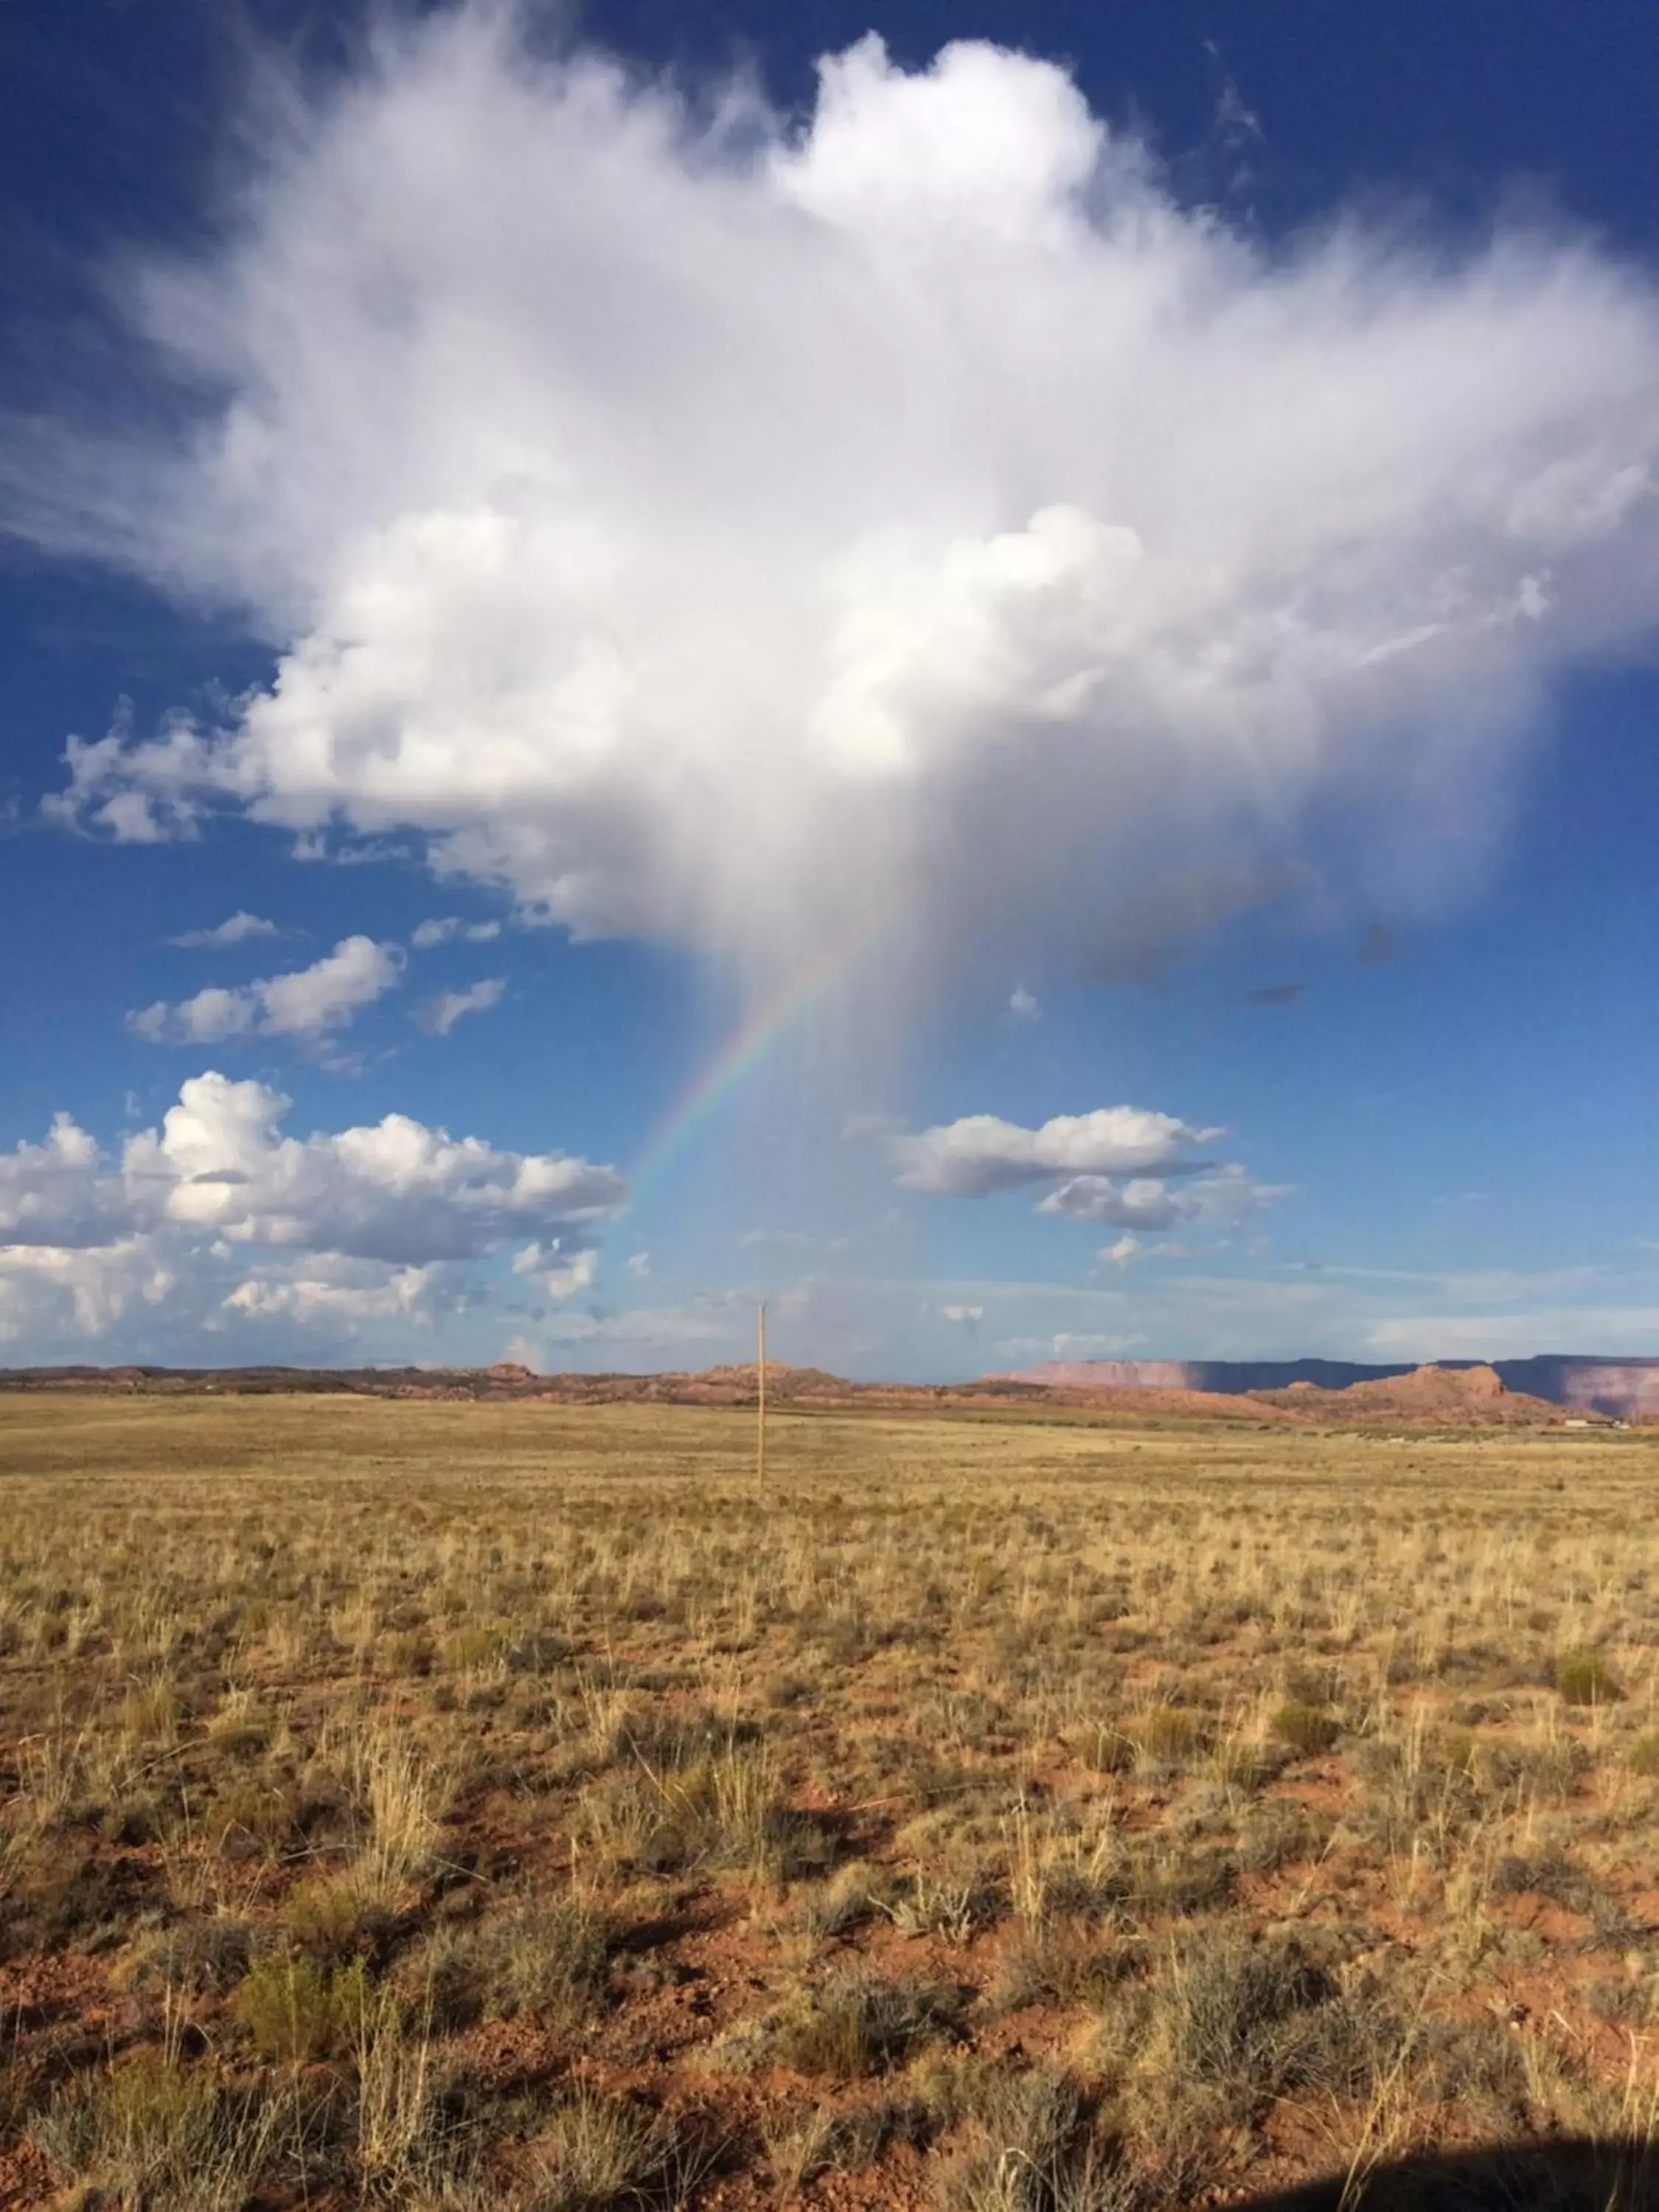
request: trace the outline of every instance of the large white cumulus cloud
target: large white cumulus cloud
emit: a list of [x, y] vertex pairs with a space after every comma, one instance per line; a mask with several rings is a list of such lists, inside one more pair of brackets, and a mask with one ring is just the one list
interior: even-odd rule
[[71, 800], [83, 819], [127, 838], [173, 836], [219, 805], [300, 832], [424, 832], [436, 866], [489, 881], [580, 931], [660, 933], [723, 951], [762, 942], [787, 959], [891, 906], [935, 947], [993, 930], [1104, 954], [1176, 884], [1198, 912], [1261, 884], [1340, 868], [1356, 898], [1424, 891], [1478, 842], [1504, 759], [1564, 665], [1645, 629], [1658, 592], [1659, 309], [1652, 285], [1583, 240], [1517, 227], [1459, 254], [1354, 218], [1273, 252], [1175, 198], [1146, 149], [1104, 128], [1059, 67], [967, 43], [907, 75], [872, 37], [823, 64], [816, 112], [794, 125], [740, 90], [696, 111], [588, 55], [532, 58], [501, 9], [471, 7], [399, 33], [291, 125], [215, 257], [146, 274], [143, 323], [203, 411], [188, 451], [85, 454], [78, 499], [32, 507], [40, 532], [134, 562], [176, 591], [240, 601], [281, 652], [276, 678], [227, 721], [76, 746]]
[[167, 1329], [179, 1339], [245, 1318], [328, 1324], [348, 1337], [374, 1320], [422, 1322], [467, 1297], [475, 1264], [517, 1249], [514, 1265], [550, 1297], [565, 1297], [592, 1280], [596, 1237], [627, 1197], [616, 1170], [565, 1155], [512, 1152], [392, 1113], [376, 1123], [299, 1139], [283, 1131], [291, 1102], [266, 1085], [210, 1072], [186, 1081], [157, 1128], [136, 1133], [110, 1152], [67, 1115], [58, 1115], [46, 1140], [0, 1154], [0, 1341], [105, 1335], [146, 1307], [167, 1309]]

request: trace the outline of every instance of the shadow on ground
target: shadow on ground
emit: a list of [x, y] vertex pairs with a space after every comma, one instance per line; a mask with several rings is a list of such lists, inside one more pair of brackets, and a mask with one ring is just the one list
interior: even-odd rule
[[1453, 2156], [1426, 2156], [1378, 2166], [1364, 2176], [1337, 2177], [1243, 2202], [1237, 2212], [1659, 2212], [1659, 2144], [1568, 2142], [1548, 2146], [1495, 2149]]

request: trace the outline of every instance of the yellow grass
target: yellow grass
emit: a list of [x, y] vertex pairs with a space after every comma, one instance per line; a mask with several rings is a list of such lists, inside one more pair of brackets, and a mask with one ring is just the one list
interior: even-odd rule
[[1577, 2134], [1646, 2139], [1659, 2097], [1659, 1443], [1633, 1434], [1376, 1437], [1017, 1416], [779, 1415], [759, 1495], [750, 1419], [721, 1410], [202, 1397], [0, 1399], [0, 2181], [21, 2204], [88, 2185], [149, 2205], [307, 2201], [497, 2205], [834, 2203], [1124, 2212], [1329, 2173], [1354, 2201], [1402, 2153]]

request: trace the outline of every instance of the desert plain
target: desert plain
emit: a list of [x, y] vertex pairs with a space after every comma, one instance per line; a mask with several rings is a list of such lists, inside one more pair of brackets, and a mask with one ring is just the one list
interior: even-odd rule
[[1261, 2199], [1322, 2181], [1325, 2203], [1475, 2202], [1400, 2179], [1402, 2160], [1583, 2141], [1614, 2147], [1535, 2201], [1612, 2207], [1650, 2201], [1659, 2106], [1659, 1433], [1254, 1424], [1071, 1405], [780, 1410], [759, 1480], [746, 1407], [186, 1395], [0, 1399], [0, 2203], [211, 2212], [398, 2204], [424, 2212], [586, 2212], [586, 2208], [939, 2207], [939, 2212], [1132, 2212]]

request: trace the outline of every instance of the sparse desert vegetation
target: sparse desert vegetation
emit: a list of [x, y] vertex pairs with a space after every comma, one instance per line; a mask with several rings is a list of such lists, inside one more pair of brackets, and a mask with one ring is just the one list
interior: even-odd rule
[[743, 1414], [714, 1409], [202, 1398], [0, 1403], [0, 2202], [234, 2211], [242, 2207], [917, 2206], [951, 2212], [1112, 2212], [1223, 2200], [1335, 2173], [1360, 2203], [1367, 2174], [1411, 2150], [1586, 2135], [1646, 2140], [1659, 2117], [1659, 1446], [1645, 1434], [1375, 1436], [1014, 1416], [786, 1415], [757, 1495]]

